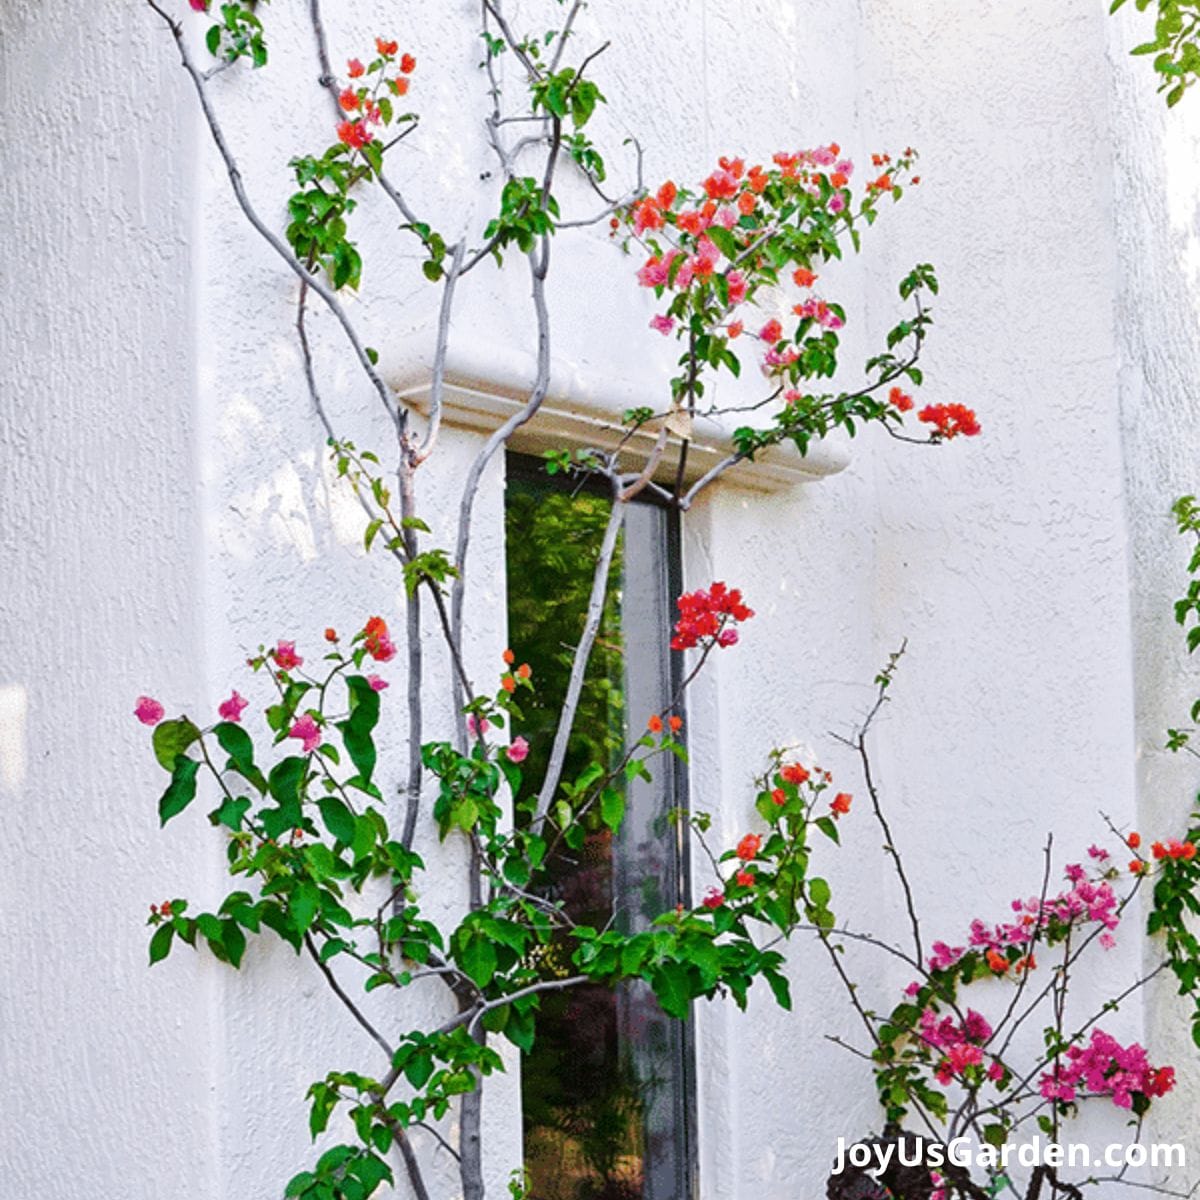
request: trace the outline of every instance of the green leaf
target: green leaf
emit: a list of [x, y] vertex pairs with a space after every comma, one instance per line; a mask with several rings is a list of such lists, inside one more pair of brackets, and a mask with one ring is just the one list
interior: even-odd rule
[[317, 803], [324, 824], [333, 837], [348, 846], [353, 843], [357, 824], [355, 816], [339, 797], [330, 795], [321, 798]]
[[168, 771], [174, 771], [176, 758], [185, 752], [191, 744], [199, 738], [201, 732], [187, 717], [175, 720], [164, 721], [155, 727], [152, 739], [154, 753], [161, 766]]
[[170, 783], [160, 799], [158, 808], [161, 825], [165, 825], [172, 818], [185, 810], [195, 797], [196, 789], [196, 778], [199, 767], [199, 762], [180, 755], [177, 759]]
[[266, 781], [254, 763], [254, 752], [253, 743], [248, 733], [240, 725], [233, 722], [223, 722], [213, 727], [213, 733], [235, 769], [261, 792], [266, 792]]
[[268, 778], [268, 788], [272, 796], [283, 806], [299, 804], [300, 790], [306, 771], [307, 765], [306, 758], [299, 756], [291, 756], [282, 760], [273, 767]]
[[474, 933], [469, 939], [463, 939], [459, 946], [457, 957], [460, 966], [478, 987], [482, 988], [492, 981], [495, 974], [497, 963], [495, 948], [486, 938]]
[[352, 676], [347, 678], [350, 700], [350, 714], [347, 720], [339, 723], [337, 727], [342, 734], [344, 745], [364, 784], [369, 783], [376, 764], [376, 751], [371, 734], [378, 721], [380, 705], [379, 695], [363, 676]]
[[792, 1007], [789, 980], [781, 974], [773, 971], [764, 971], [764, 977], [770, 986], [776, 1001], [785, 1011], [790, 1011]]
[[605, 788], [601, 794], [601, 814], [603, 822], [609, 829], [616, 831], [622, 822], [625, 811], [626, 801], [624, 794], [615, 788]]
[[169, 953], [175, 932], [174, 926], [168, 922], [159, 926], [151, 939], [149, 949], [149, 960], [152, 965], [166, 958]]
[[667, 960], [654, 970], [650, 982], [662, 1008], [667, 1014], [680, 1019], [686, 1019], [689, 1013], [691, 994], [686, 966], [676, 961]]

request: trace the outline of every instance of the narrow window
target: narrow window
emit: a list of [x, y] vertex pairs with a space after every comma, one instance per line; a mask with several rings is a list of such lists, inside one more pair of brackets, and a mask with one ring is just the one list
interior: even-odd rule
[[[663, 1015], [648, 987], [638, 982], [616, 990], [587, 986], [543, 996], [533, 1050], [522, 1059], [522, 1088], [525, 1159], [533, 1200], [687, 1200], [694, 1195], [694, 1082], [690, 1025]], [[612, 503], [606, 494], [546, 475], [539, 462], [509, 457], [506, 501], [508, 616], [514, 653], [536, 667], [537, 693], [513, 727], [534, 747], [523, 767], [534, 788], [542, 778], [591, 590], [594, 567]], [[645, 730], [648, 716], [666, 709], [679, 683], [678, 657], [668, 649], [674, 598], [680, 591], [678, 515], [650, 503], [632, 503], [610, 575], [608, 599], [568, 753], [564, 779], [576, 778], [590, 762], [613, 764]], [[654, 762], [653, 780], [624, 783], [625, 819], [617, 835], [611, 834], [597, 813], [587, 813], [585, 842], [575, 851], [561, 846], [547, 862], [543, 890], [561, 900], [575, 923], [637, 931], [663, 911], [687, 900], [685, 841], [668, 813], [684, 805], [685, 772], [673, 755]], [[564, 964], [547, 962], [545, 971], [556, 974]]]

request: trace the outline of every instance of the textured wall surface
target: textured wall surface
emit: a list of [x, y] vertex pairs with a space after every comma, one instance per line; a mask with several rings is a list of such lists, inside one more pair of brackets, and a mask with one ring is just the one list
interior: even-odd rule
[[[1109, 21], [1094, 0], [873, 0], [855, 5], [781, 0], [656, 0], [637, 9], [595, 1], [581, 24], [581, 45], [614, 44], [597, 65], [610, 104], [597, 120], [617, 180], [629, 173], [628, 132], [643, 137], [648, 183], [702, 176], [715, 156], [838, 141], [865, 167], [871, 150], [918, 146], [924, 180], [827, 279], [849, 310], [847, 378], [901, 312], [894, 284], [916, 261], [934, 261], [942, 283], [922, 399], [975, 405], [985, 436], [933, 451], [864, 436], [841, 476], [768, 496], [722, 485], [686, 518], [685, 571], [692, 585], [723, 577], [744, 587], [758, 612], [736, 653], [722, 655], [692, 695], [693, 800], [731, 840], [754, 820], [748, 782], [773, 744], [800, 744], [860, 794], [854, 763], [837, 741], [867, 709], [873, 674], [905, 636], [909, 653], [875, 739], [876, 764], [933, 938], [960, 936], [974, 915], [1000, 920], [1010, 899], [1037, 891], [1045, 836], [1072, 862], [1114, 822], [1165, 831], [1183, 818], [1198, 773], [1159, 751], [1164, 726], [1183, 720], [1188, 672], [1168, 611], [1183, 569], [1166, 510], [1175, 494], [1197, 488], [1194, 380], [1200, 361], [1200, 181], [1194, 104], [1164, 118], [1145, 64], [1126, 60], [1139, 21]], [[0, 867], [0, 1195], [40, 1200], [267, 1200], [309, 1153], [302, 1095], [310, 1080], [372, 1048], [329, 1007], [315, 972], [278, 947], [252, 956], [239, 975], [190, 955], [145, 972], [145, 905], [176, 893], [203, 904], [219, 894], [219, 848], [192, 814], [159, 835], [152, 810], [160, 779], [129, 710], [141, 691], [200, 717], [236, 684], [255, 701], [237, 666], [258, 644], [294, 636], [315, 655], [321, 629], [399, 611], [398, 580], [384, 559], [363, 556], [360, 512], [330, 474], [294, 340], [296, 281], [239, 217], [165, 36], [143, 5], [104, 0], [68, 29], [44, 0], [0, 5], [1, 195], [12, 222], [0, 318], [0, 800], [7, 823]], [[698, 1012], [703, 1199], [818, 1195], [838, 1136], [856, 1137], [877, 1123], [869, 1074], [825, 1035], [858, 1039], [825, 960], [805, 946], [789, 957], [796, 1011], [786, 1015], [755, 994], [748, 1015], [717, 1002]], [[485, 221], [490, 205], [473, 0], [401, 6], [394, 33], [419, 56], [412, 106], [427, 115], [394, 167], [419, 211], [437, 211], [448, 237]], [[551, 288], [556, 361], [616, 397], [661, 395], [673, 348], [646, 328], [650, 305], [603, 231], [556, 238]], [[212, 87], [255, 204], [272, 225], [283, 224], [289, 156], [324, 145], [330, 121], [301, 4], [273, 6], [270, 74], [228, 71]], [[356, 217], [367, 262], [362, 299], [349, 302], [391, 381], [410, 382], [428, 350], [432, 293], [384, 198], [368, 196]], [[528, 278], [518, 261], [470, 276], [451, 335], [474, 362], [532, 355]], [[487, 679], [505, 642], [500, 464], [481, 490], [471, 568], [471, 670]], [[860, 798], [848, 845], [831, 869], [839, 918], [904, 934], [898, 890], [886, 874]], [[385, 451], [388, 432], [325, 313], [310, 318], [322, 392], [339, 433]], [[1183, 1085], [1161, 1121], [1164, 1134], [1188, 1136], [1200, 1074], [1167, 994], [1114, 1019], [1180, 1065]], [[420, 506], [442, 545], [453, 536], [458, 484], [481, 436], [448, 429]], [[487, 1090], [489, 1195], [499, 1195], [521, 1147], [516, 1073]], [[325, 5], [335, 63], [362, 51], [379, 29], [368, 0]], [[1136, 976], [1139, 952], [1128, 937], [1099, 964], [1089, 992]], [[882, 1006], [909, 980], [902, 966], [854, 955]], [[452, 1161], [418, 1130], [439, 1200], [457, 1195]], [[460, 852], [424, 832], [420, 848], [442, 880], [459, 876]], [[444, 1007], [433, 989], [378, 1017], [400, 1028]], [[563, 183], [568, 215], [593, 211], [584, 189]], [[446, 729], [445, 701], [429, 690], [428, 729]], [[533, 28], [557, 5], [525, 2], [518, 18]], [[448, 918], [464, 898], [447, 884], [432, 902]], [[384, 700], [401, 744], [400, 687]]]

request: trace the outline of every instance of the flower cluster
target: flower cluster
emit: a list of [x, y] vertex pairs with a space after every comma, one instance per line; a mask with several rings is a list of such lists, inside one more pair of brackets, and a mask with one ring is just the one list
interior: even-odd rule
[[1066, 1062], [1060, 1062], [1053, 1071], [1042, 1075], [1039, 1086], [1042, 1095], [1048, 1099], [1073, 1104], [1080, 1089], [1095, 1095], [1110, 1095], [1115, 1106], [1125, 1109], [1133, 1108], [1136, 1095], [1148, 1098], [1161, 1097], [1171, 1090], [1175, 1084], [1174, 1069], [1168, 1066], [1157, 1068], [1151, 1066], [1144, 1048], [1136, 1042], [1124, 1047], [1110, 1035], [1096, 1028], [1086, 1046], [1072, 1045], [1066, 1051]]
[[706, 649], [714, 645], [724, 648], [736, 644], [739, 636], [733, 625], [747, 620], [754, 616], [753, 610], [746, 606], [739, 589], [730, 589], [722, 582], [713, 582], [709, 589], [683, 594], [677, 601], [680, 617], [675, 626], [671, 646], [673, 650], [687, 650], [703, 644]]
[[1009, 949], [1024, 947], [1047, 932], [1052, 936], [1064, 928], [1090, 922], [1098, 923], [1106, 930], [1101, 936], [1101, 944], [1107, 948], [1114, 944], [1111, 934], [1119, 922], [1119, 900], [1109, 881], [1089, 879], [1082, 865], [1072, 864], [1065, 869], [1072, 886], [1055, 896], [1042, 900], [1037, 897], [1011, 902], [1015, 920], [990, 926], [978, 918], [970, 923], [969, 946], [952, 946], [942, 940], [933, 944], [928, 968], [933, 971], [949, 970], [970, 951], [982, 953], [994, 974], [1004, 974], [1013, 966], [1017, 972], [1037, 966], [1032, 955], [1021, 955], [1014, 960]]
[[961, 404], [952, 403], [925, 406], [918, 414], [918, 420], [933, 426], [935, 435], [943, 440], [950, 440], [957, 436], [975, 436], [980, 433], [981, 427], [973, 410]]
[[[968, 1067], [982, 1066], [984, 1058], [982, 1047], [992, 1035], [992, 1028], [985, 1017], [970, 1008], [960, 1024], [950, 1016], [939, 1018], [932, 1009], [926, 1009], [921, 1014], [916, 1030], [917, 1035], [926, 1046], [939, 1053], [940, 1057], [935, 1073], [939, 1082], [946, 1085], [956, 1078], [962, 1079]], [[987, 1076], [995, 1082], [1004, 1077], [1004, 1070], [1000, 1063], [994, 1060], [987, 1067]]]
[[[752, 302], [759, 287], [780, 283], [780, 256], [761, 253], [768, 240], [779, 249], [797, 287], [809, 290], [817, 281], [813, 260], [830, 258], [829, 239], [854, 224], [850, 182], [856, 167], [835, 142], [815, 148], [774, 154], [771, 165], [746, 166], [744, 159], [723, 157], [695, 193], [668, 181], [635, 203], [626, 215], [634, 236], [650, 253], [636, 274], [641, 285], [672, 297], [667, 312], [655, 315], [650, 326], [667, 336], [680, 320], [692, 335], [697, 330], [691, 316], [698, 316], [707, 334], [738, 338], [745, 328], [733, 313], [743, 303]], [[833, 332], [845, 324], [844, 310], [823, 298], [808, 296], [791, 307], [799, 322], [794, 338], [797, 345], [810, 325]], [[784, 372], [800, 360], [796, 344], [780, 348], [779, 342], [794, 335], [773, 318], [756, 334], [764, 349], [764, 369], [772, 374]], [[916, 152], [908, 149], [896, 166], [867, 185], [858, 212], [872, 218], [874, 206], [885, 192], [899, 198], [899, 177], [911, 167]]]
[[[338, 140], [353, 150], [360, 150], [374, 140], [373, 126], [390, 124], [392, 117], [391, 101], [387, 93], [398, 98], [406, 95], [410, 86], [410, 77], [416, 66], [416, 59], [408, 52], [400, 56], [398, 42], [377, 38], [375, 45], [379, 57], [366, 66], [357, 58], [348, 60], [347, 72], [351, 82], [338, 93], [338, 104], [347, 118], [337, 125]], [[356, 82], [368, 75], [376, 75], [372, 85]], [[396, 75], [387, 74], [394, 64], [398, 71]]]

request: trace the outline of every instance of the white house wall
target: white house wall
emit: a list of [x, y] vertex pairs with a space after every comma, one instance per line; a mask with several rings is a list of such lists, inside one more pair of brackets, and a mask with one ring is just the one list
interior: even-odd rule
[[[1197, 772], [1158, 753], [1163, 726], [1184, 719], [1188, 677], [1168, 608], [1183, 572], [1166, 511], [1175, 494], [1199, 487], [1193, 383], [1199, 362], [1194, 103], [1163, 117], [1146, 63], [1126, 60], [1143, 22], [1109, 19], [1093, 0], [657, 1], [636, 6], [593, 0], [579, 44], [614, 43], [598, 62], [615, 179], [629, 163], [624, 134], [643, 136], [648, 183], [700, 179], [717, 155], [840, 141], [865, 171], [872, 150], [919, 147], [923, 181], [866, 236], [863, 255], [829, 274], [851, 316], [846, 345], [861, 359], [899, 315], [896, 281], [917, 261], [933, 261], [941, 281], [923, 399], [976, 406], [983, 437], [929, 451], [870, 435], [855, 441], [844, 473], [783, 492], [714, 489], [685, 521], [685, 573], [693, 586], [719, 578], [743, 587], [758, 616], [697, 688], [690, 706], [694, 802], [730, 840], [753, 824], [749, 779], [774, 743], [803, 744], [859, 799], [830, 870], [839, 917], [905, 934], [897, 887], [884, 874], [853, 760], [830, 732], [848, 732], [869, 704], [873, 674], [905, 636], [909, 650], [875, 740], [876, 765], [934, 939], [1038, 889], [1046, 833], [1063, 863], [1106, 835], [1101, 815], [1166, 835], [1184, 818]], [[364, 557], [358, 509], [331, 477], [294, 346], [295, 280], [240, 219], [163, 30], [144, 5], [101, 0], [69, 26], [46, 0], [11, 0], [0, 8], [1, 195], [11, 214], [0, 339], [0, 799], [4, 803], [0, 1196], [36, 1200], [266, 1200], [309, 1155], [303, 1092], [313, 1079], [374, 1049], [322, 996], [316, 973], [280, 947], [253, 949], [241, 974], [182, 953], [146, 973], [145, 906], [176, 893], [203, 903], [220, 895], [220, 849], [195, 813], [158, 832], [153, 807], [160, 776], [130, 709], [141, 691], [200, 718], [244, 678], [238, 664], [260, 643], [293, 636], [314, 655], [325, 624], [350, 631], [372, 612], [398, 617], [399, 580], [384, 557]], [[792, 1015], [754, 995], [748, 1015], [716, 1003], [698, 1012], [703, 1200], [818, 1196], [837, 1139], [877, 1123], [869, 1072], [824, 1035], [856, 1036], [824, 960], [799, 946], [791, 959]], [[395, 161], [415, 204], [439, 213], [449, 238], [486, 220], [475, 2], [388, 6], [394, 25], [382, 29], [368, 0], [329, 1], [326, 16], [336, 64], [387, 33], [419, 57], [411, 99], [423, 122]], [[555, 238], [551, 291], [556, 354], [567, 371], [623, 394], [660, 395], [675, 352], [645, 325], [653, 308], [603, 232]], [[323, 146], [331, 125], [301, 4], [266, 10], [273, 58], [268, 73], [226, 72], [212, 86], [256, 205], [281, 225], [290, 156]], [[348, 302], [391, 381], [406, 385], [427, 350], [433, 296], [386, 200], [363, 201], [364, 298]], [[452, 338], [509, 360], [533, 342], [526, 271], [518, 259], [468, 277]], [[505, 641], [500, 463], [481, 492], [471, 567], [471, 671], [488, 680]], [[332, 320], [315, 308], [311, 319], [321, 390], [339, 432], [385, 453], [389, 438], [377, 404], [347, 364]], [[1186, 1135], [1200, 1068], [1166, 996], [1118, 1015], [1123, 1032], [1148, 1032], [1183, 1077], [1163, 1128]], [[447, 429], [419, 503], [442, 545], [454, 535], [457, 483], [483, 435]], [[516, 1074], [487, 1090], [489, 1195], [499, 1195], [521, 1148]], [[450, 917], [460, 850], [437, 845], [426, 824], [421, 845], [439, 882], [429, 902]], [[1128, 936], [1100, 967], [1096, 987], [1132, 979], [1139, 950]], [[854, 955], [882, 1004], [908, 981], [902, 970]], [[443, 1003], [433, 990], [381, 1015], [413, 1026]], [[437, 1200], [458, 1194], [450, 1162], [433, 1155]], [[426, 717], [432, 732], [448, 728], [444, 702], [432, 687]], [[401, 744], [401, 687], [383, 695]], [[571, 212], [591, 211], [586, 192], [565, 185]], [[430, 672], [443, 666], [430, 630]]]

